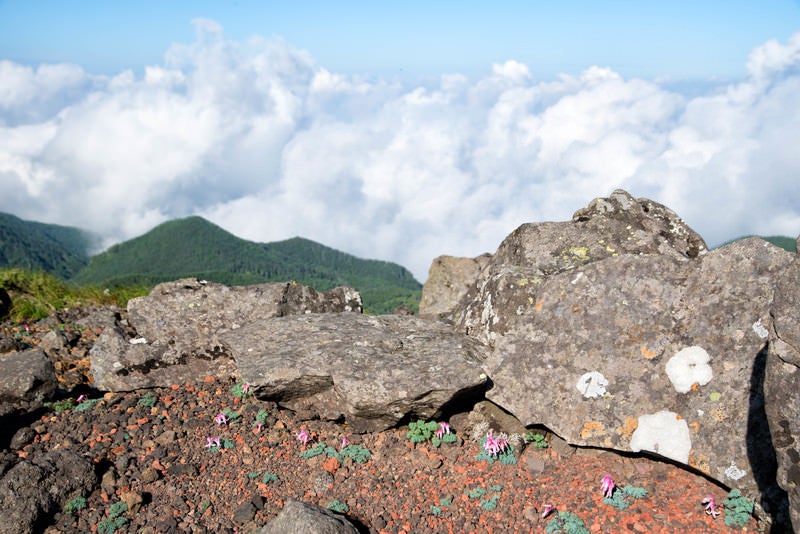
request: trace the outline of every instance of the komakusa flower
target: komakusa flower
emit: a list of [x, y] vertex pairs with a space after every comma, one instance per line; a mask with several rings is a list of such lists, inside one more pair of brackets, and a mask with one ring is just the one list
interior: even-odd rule
[[601, 489], [603, 492], [604, 497], [612, 498], [613, 492], [616, 486], [610, 474], [606, 473], [602, 478]]
[[487, 433], [483, 446], [485, 451], [491, 456], [495, 457], [500, 453], [505, 451], [508, 447], [508, 443], [506, 439], [502, 437], [494, 437], [491, 431]]
[[296, 439], [305, 446], [306, 446], [310, 438], [310, 437], [309, 433], [304, 429], [300, 429], [302, 430], [297, 434]]
[[546, 518], [550, 513], [552, 513], [555, 508], [553, 505], [548, 504], [544, 504], [541, 516], [542, 519]]
[[349, 442], [346, 436], [343, 436], [342, 438], [341, 445], [341, 449], [345, 448], [348, 444]]
[[713, 495], [708, 495], [702, 502], [705, 506], [705, 514], [713, 516], [711, 517], [715, 519], [721, 513], [717, 508]]
[[439, 424], [439, 428], [436, 433], [437, 438], [441, 440], [444, 435], [446, 434], [450, 434], [451, 432], [450, 426], [448, 423], [444, 422], [440, 422]]
[[215, 421], [217, 425], [226, 425], [228, 421], [227, 417], [224, 413], [220, 413], [215, 417]]
[[213, 447], [220, 448], [221, 446], [221, 441], [219, 437], [208, 437], [206, 438], [207, 442], [204, 448], [215, 448]]
[[87, 395], [83, 394], [82, 394], [77, 397], [76, 402], [80, 403], [88, 399]]

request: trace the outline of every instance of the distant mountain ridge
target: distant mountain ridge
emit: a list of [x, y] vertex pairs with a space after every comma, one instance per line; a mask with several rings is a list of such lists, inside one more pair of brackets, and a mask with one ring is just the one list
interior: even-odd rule
[[[149, 286], [183, 277], [195, 277], [229, 285], [243, 285], [294, 280], [322, 291], [343, 285], [354, 287], [361, 293], [366, 311], [373, 313], [388, 313], [401, 304], [417, 310], [422, 287], [409, 271], [397, 264], [376, 260], [364, 260], [300, 237], [274, 243], [256, 243], [239, 238], [199, 216], [193, 216], [164, 223], [141, 236], [115, 245], [103, 252], [90, 258], [87, 253], [91, 239], [81, 243], [76, 239], [80, 230], [63, 227], [48, 230], [49, 241], [14, 240], [14, 261], [0, 261], [0, 267], [15, 267], [39, 269], [79, 284], [115, 287], [134, 285]], [[56, 261], [38, 263], [29, 268], [30, 259], [42, 255], [42, 247], [56, 247], [59, 236], [68, 242], [62, 247], [71, 252], [68, 265], [59, 266]], [[42, 223], [29, 222], [10, 216], [12, 224], [0, 227], [0, 236], [5, 229], [10, 236], [24, 235]], [[26, 257], [23, 253], [28, 242], [31, 246]]]
[[0, 267], [16, 267], [34, 271], [43, 271], [68, 280], [86, 266], [89, 260], [88, 252], [98, 239], [89, 232], [71, 227], [28, 221], [7, 213], [0, 213]]

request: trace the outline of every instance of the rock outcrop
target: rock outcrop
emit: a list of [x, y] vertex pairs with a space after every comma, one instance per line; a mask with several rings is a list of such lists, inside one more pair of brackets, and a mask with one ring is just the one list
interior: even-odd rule
[[0, 480], [0, 507], [3, 511], [3, 518], [0, 522], [0, 534], [30, 534], [43, 531], [42, 519], [64, 506], [71, 498], [90, 493], [97, 482], [94, 468], [91, 461], [71, 451], [56, 450], [29, 461], [22, 461], [11, 468]]
[[769, 355], [766, 359], [764, 383], [765, 407], [777, 460], [777, 482], [786, 491], [791, 504], [791, 520], [796, 529], [800, 528], [800, 392], [797, 387], [800, 376], [800, 257], [795, 256], [795, 260], [777, 281], [772, 313], [773, 319], [770, 331]]
[[757, 495], [761, 470], [768, 469], [770, 449], [762, 395], [751, 387], [758, 373], [759, 354], [765, 346], [772, 321], [770, 312], [775, 294], [774, 278], [792, 262], [791, 254], [755, 237], [707, 253], [702, 239], [666, 207], [616, 190], [609, 199], [598, 199], [575, 214], [571, 222], [522, 225], [503, 242], [475, 286], [455, 311], [458, 328], [494, 347], [485, 368], [494, 385], [486, 397], [514, 414], [524, 425], [545, 425], [571, 444], [654, 453], [695, 468], [732, 487]]
[[423, 287], [419, 310], [419, 315], [441, 318], [447, 321], [454, 321], [452, 313], [477, 280], [481, 271], [490, 261], [491, 255], [486, 254], [473, 258], [463, 258], [448, 256], [442, 256], [435, 258], [429, 270], [428, 278]]
[[264, 284], [242, 287], [232, 287], [190, 279], [185, 279], [158, 285], [145, 297], [129, 300], [127, 321], [118, 323], [115, 328], [106, 328], [91, 351], [91, 363], [96, 387], [103, 390], [118, 391], [201, 381], [206, 376], [237, 377], [235, 363], [231, 355], [218, 339], [218, 334], [235, 329], [257, 318], [279, 317], [290, 314], [334, 312], [361, 312], [361, 299], [357, 291], [349, 288], [337, 288], [321, 294], [309, 287], [291, 283]]
[[358, 530], [344, 517], [322, 507], [289, 499], [277, 517], [259, 530], [257, 534], [357, 534]]
[[235, 359], [241, 377], [260, 398], [278, 401], [302, 414], [323, 416], [331, 419], [346, 418], [349, 427], [356, 432], [382, 430], [410, 418], [430, 419], [464, 402], [474, 402], [482, 397], [486, 380], [481, 367], [486, 355], [486, 346], [475, 340], [455, 332], [446, 324], [410, 316], [366, 316], [355, 314], [311, 314], [257, 320], [220, 336]]

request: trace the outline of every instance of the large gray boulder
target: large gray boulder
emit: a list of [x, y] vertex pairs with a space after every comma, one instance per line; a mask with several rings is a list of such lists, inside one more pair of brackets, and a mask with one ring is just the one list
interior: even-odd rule
[[796, 530], [800, 528], [800, 391], [797, 386], [800, 381], [800, 260], [797, 256], [777, 281], [775, 298], [772, 311], [773, 319], [770, 335], [769, 354], [766, 360], [764, 383], [765, 407], [777, 460], [777, 483], [787, 492], [790, 503], [791, 520]]
[[0, 521], [0, 534], [29, 534], [42, 531], [42, 521], [65, 505], [71, 498], [88, 495], [94, 489], [97, 479], [92, 461], [71, 451], [57, 450], [21, 462], [12, 467], [0, 480], [0, 507], [3, 511], [3, 517]]
[[525, 425], [545, 425], [571, 444], [631, 451], [648, 451], [695, 468], [750, 495], [758, 494], [758, 473], [770, 460], [769, 434], [764, 419], [763, 395], [750, 390], [760, 353], [765, 346], [772, 320], [770, 312], [775, 291], [773, 278], [793, 260], [791, 254], [755, 237], [707, 253], [702, 239], [669, 210], [649, 200], [637, 200], [617, 190], [610, 199], [599, 199], [574, 215], [572, 222], [522, 226], [505, 240], [462, 305], [458, 327], [494, 347], [484, 367], [494, 384], [486, 397], [514, 414]]
[[307, 416], [318, 415], [332, 419], [345, 416], [350, 428], [357, 432], [382, 430], [395, 425], [405, 418], [433, 418], [461, 402], [473, 402], [482, 396], [486, 380], [481, 367], [487, 348], [478, 341], [456, 332], [447, 324], [411, 316], [368, 316], [353, 314], [313, 314], [258, 320], [220, 336], [236, 361], [241, 377], [260, 398], [275, 400]]
[[0, 354], [0, 400], [4, 401], [44, 399], [50, 396], [56, 388], [57, 384], [53, 364], [41, 349], [36, 348], [24, 351]]
[[289, 499], [276, 517], [258, 531], [258, 534], [357, 534], [358, 530], [344, 517], [319, 506]]
[[218, 339], [220, 333], [236, 329], [256, 319], [296, 314], [331, 312], [361, 312], [361, 300], [358, 292], [350, 288], [337, 288], [321, 294], [312, 288], [294, 283], [275, 283], [233, 287], [191, 279], [184, 279], [158, 285], [147, 296], [129, 300], [126, 321], [121, 321], [113, 328], [105, 329], [90, 352], [92, 371], [97, 389], [111, 391], [121, 391], [152, 387], [166, 387], [174, 383], [195, 383], [210, 375], [222, 378], [238, 376], [235, 363], [231, 355]]

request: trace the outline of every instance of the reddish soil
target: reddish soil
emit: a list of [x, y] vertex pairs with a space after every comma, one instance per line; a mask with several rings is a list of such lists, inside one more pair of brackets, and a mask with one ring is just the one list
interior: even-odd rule
[[[326, 506], [337, 501], [347, 506], [346, 516], [364, 532], [385, 533], [542, 532], [559, 511], [577, 514], [590, 532], [702, 533], [736, 531], [705, 513], [701, 501], [710, 494], [721, 504], [728, 492], [705, 478], [667, 463], [593, 451], [573, 452], [567, 448], [525, 448], [515, 465], [475, 460], [480, 446], [454, 428], [460, 438], [456, 444], [411, 444], [404, 428], [363, 435], [349, 434], [345, 426], [319, 421], [302, 423], [270, 402], [234, 398], [230, 384], [208, 379], [207, 383], [153, 391], [150, 398], [143, 391], [108, 395], [87, 410], [46, 411], [30, 425], [36, 436], [14, 453], [23, 458], [56, 448], [71, 448], [94, 459], [103, 478], [102, 488], [87, 496], [87, 507], [73, 514], [57, 513], [46, 533], [95, 532], [115, 502], [126, 499], [132, 506], [118, 532], [253, 532], [276, 516], [288, 498]], [[321, 443], [337, 448], [346, 434], [351, 444], [364, 446], [372, 455], [361, 465], [346, 457], [342, 462], [322, 455], [307, 459], [299, 454]], [[648, 493], [623, 511], [603, 502], [601, 479], [608, 472], [619, 486], [643, 487]], [[217, 425], [214, 418], [225, 409], [242, 415], [226, 425]], [[207, 437], [218, 437], [231, 448], [206, 449]], [[302, 428], [310, 432], [313, 440], [305, 447], [294, 438]], [[260, 409], [269, 412], [261, 430], [254, 427]], [[739, 532], [758, 532], [760, 527], [753, 518]], [[546, 503], [557, 509], [544, 520], [540, 517]], [[148, 397], [156, 402], [146, 407]]]

